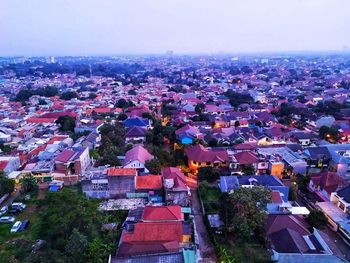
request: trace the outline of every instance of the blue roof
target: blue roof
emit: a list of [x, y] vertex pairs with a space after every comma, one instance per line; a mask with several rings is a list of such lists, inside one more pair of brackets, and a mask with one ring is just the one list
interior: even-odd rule
[[239, 182], [237, 176], [221, 176], [220, 179], [220, 188], [221, 192], [228, 192], [232, 190], [238, 189], [239, 187]]
[[[251, 184], [250, 180], [255, 185], [263, 186], [268, 189], [270, 189], [273, 191], [278, 191], [282, 194], [281, 196], [284, 202], [288, 202], [289, 191], [289, 187], [284, 185], [281, 180], [277, 177], [269, 175], [260, 175], [256, 176], [221, 176], [220, 179], [220, 188], [221, 192], [228, 192], [232, 190], [238, 189], [241, 185], [249, 185]], [[256, 179], [253, 181], [248, 179], [253, 179], [251, 178]]]
[[145, 126], [149, 125], [149, 121], [148, 119], [134, 118], [129, 118], [124, 121], [124, 126], [126, 127], [141, 126]]

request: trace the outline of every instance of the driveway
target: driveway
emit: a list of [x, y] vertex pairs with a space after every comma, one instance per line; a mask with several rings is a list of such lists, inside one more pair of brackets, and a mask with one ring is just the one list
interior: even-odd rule
[[195, 226], [195, 235], [198, 237], [197, 241], [200, 255], [200, 260], [199, 258], [198, 262], [207, 263], [213, 263], [217, 262], [215, 251], [214, 247], [207, 232], [206, 227], [203, 221], [203, 216], [201, 212], [200, 206], [200, 202], [196, 191], [191, 191], [192, 197], [192, 208], [194, 216]]

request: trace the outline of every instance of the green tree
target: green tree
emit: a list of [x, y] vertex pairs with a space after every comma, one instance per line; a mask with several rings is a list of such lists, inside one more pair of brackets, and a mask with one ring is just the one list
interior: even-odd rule
[[32, 176], [24, 176], [20, 181], [21, 187], [21, 191], [24, 193], [30, 193], [37, 192], [38, 190], [38, 185], [36, 179]]
[[308, 187], [310, 180], [310, 178], [306, 176], [299, 174], [297, 174], [296, 177], [296, 182], [298, 189], [299, 190], [304, 193], [307, 193], [308, 191]]
[[266, 207], [267, 203], [271, 201], [271, 191], [260, 186], [256, 186], [251, 188], [244, 188], [242, 187], [229, 194], [224, 194], [220, 200], [220, 208], [219, 212], [225, 226], [225, 230], [226, 234], [232, 232], [234, 233], [244, 241], [249, 241], [255, 237], [264, 238], [264, 226], [267, 216]]
[[296, 201], [297, 199], [297, 190], [296, 183], [292, 183], [289, 188], [289, 193], [288, 197], [289, 201]]
[[256, 171], [253, 165], [249, 164], [250, 165], [243, 165], [241, 168], [241, 172], [245, 175], [255, 175], [256, 173]]
[[69, 132], [74, 132], [74, 129], [76, 125], [76, 121], [75, 118], [67, 115], [63, 116], [60, 116], [56, 121], [56, 125], [57, 123], [60, 127], [61, 132], [62, 131]]
[[117, 120], [122, 121], [126, 120], [128, 117], [125, 113], [120, 113], [117, 118]]
[[13, 192], [14, 190], [15, 182], [11, 179], [8, 178], [3, 171], [0, 171], [0, 196], [3, 196], [5, 194], [9, 193], [9, 194]]
[[154, 159], [146, 161], [145, 166], [149, 171], [152, 174], [160, 174], [161, 170], [161, 165], [159, 161], [160, 160]]
[[66, 100], [70, 100], [74, 98], [78, 98], [78, 94], [74, 91], [67, 91], [69, 92], [65, 92], [61, 94], [60, 99]]
[[84, 260], [81, 256], [85, 253], [88, 247], [89, 243], [87, 239], [87, 237], [80, 233], [77, 229], [73, 229], [73, 231], [65, 247], [65, 253], [71, 257], [74, 261], [75, 262], [84, 262]]
[[321, 126], [319, 129], [319, 136], [320, 138], [328, 141], [332, 143], [335, 143], [340, 137], [339, 131], [333, 127]]
[[315, 209], [316, 210], [311, 210], [309, 215], [307, 216], [306, 220], [310, 225], [311, 226], [320, 229], [324, 229], [327, 224], [328, 221], [327, 218], [321, 210]]
[[201, 181], [214, 182], [220, 178], [220, 171], [217, 169], [210, 166], [205, 166], [207, 167], [202, 167], [198, 169], [198, 173], [197, 176], [200, 182]]
[[92, 92], [90, 92], [89, 95], [89, 99], [93, 100], [94, 99], [97, 97], [96, 93]]

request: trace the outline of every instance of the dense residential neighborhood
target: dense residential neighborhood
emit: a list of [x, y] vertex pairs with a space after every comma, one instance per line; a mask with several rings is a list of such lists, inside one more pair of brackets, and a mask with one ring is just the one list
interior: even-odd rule
[[350, 56], [342, 53], [322, 54], [305, 55], [232, 56], [224, 55], [179, 56], [171, 54], [160, 56], [76, 57], [22, 57], [0, 58], [0, 262], [99, 262], [122, 263], [157, 262], [297, 262], [342, 263], [350, 259]]

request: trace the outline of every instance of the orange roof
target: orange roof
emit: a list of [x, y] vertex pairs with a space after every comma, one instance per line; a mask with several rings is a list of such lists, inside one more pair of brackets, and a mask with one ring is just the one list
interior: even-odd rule
[[135, 224], [134, 231], [130, 233], [128, 232], [124, 232], [122, 238], [122, 242], [136, 242], [169, 241], [176, 241], [181, 242], [182, 236], [182, 222], [139, 222]]
[[161, 189], [162, 187], [162, 177], [159, 175], [150, 175], [146, 176], [137, 176], [136, 179], [136, 188], [137, 190], [144, 189]]
[[136, 176], [137, 174], [137, 169], [135, 168], [108, 168], [107, 173], [108, 176]]

